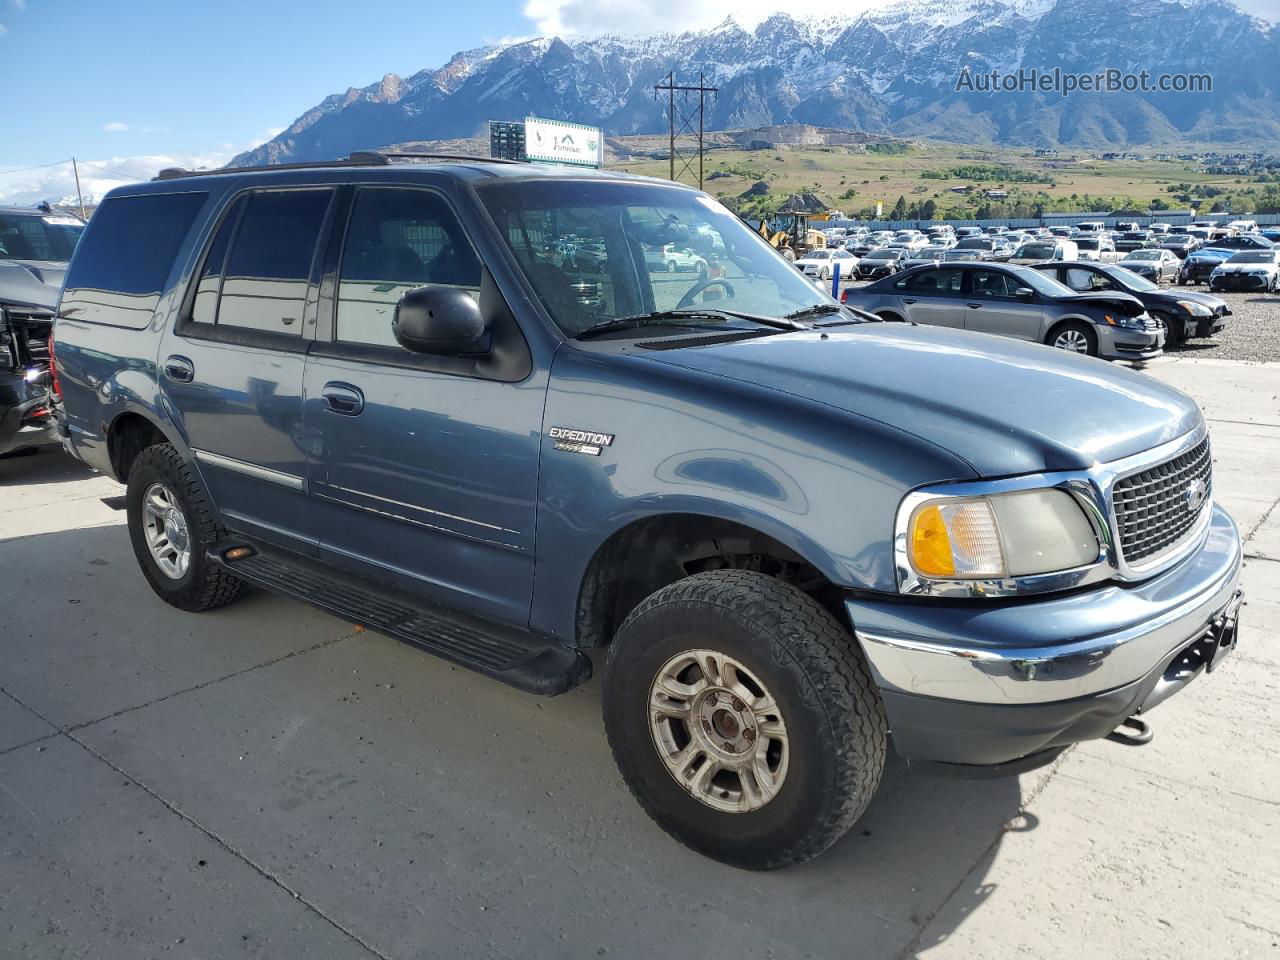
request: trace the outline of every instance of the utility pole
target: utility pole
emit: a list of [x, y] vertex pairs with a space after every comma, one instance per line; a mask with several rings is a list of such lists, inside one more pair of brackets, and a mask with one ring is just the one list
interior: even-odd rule
[[[677, 158], [680, 162], [680, 174], [694, 172], [692, 158], [680, 154], [676, 147], [677, 136], [686, 132], [695, 136], [693, 113], [697, 113], [697, 177], [699, 189], [703, 188], [704, 176], [704, 145], [705, 125], [704, 121], [706, 94], [718, 94], [718, 88], [706, 85], [704, 74], [700, 72], [697, 85], [684, 85], [677, 83], [672, 70], [663, 81], [655, 85], [655, 98], [662, 92], [668, 92], [669, 144], [669, 179], [677, 181]], [[682, 106], [677, 110], [676, 92], [682, 93]], [[697, 96], [696, 107], [691, 101], [691, 96], [695, 92]]]
[[78, 166], [75, 158], [72, 156], [73, 171], [76, 185], [78, 201], [82, 220], [86, 218], [83, 197], [81, 190], [80, 181], [78, 174]]

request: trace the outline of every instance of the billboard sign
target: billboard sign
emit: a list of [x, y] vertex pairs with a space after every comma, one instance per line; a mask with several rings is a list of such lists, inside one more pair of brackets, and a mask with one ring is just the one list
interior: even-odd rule
[[581, 166], [600, 167], [603, 163], [603, 137], [600, 128], [565, 122], [530, 117], [525, 119], [525, 149], [528, 160]]

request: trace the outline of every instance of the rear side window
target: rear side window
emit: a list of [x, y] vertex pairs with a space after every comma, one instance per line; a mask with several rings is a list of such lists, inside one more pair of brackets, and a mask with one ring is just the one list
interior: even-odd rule
[[236, 201], [223, 219], [211, 245], [206, 254], [197, 283], [192, 308], [191, 319], [196, 322], [211, 324], [215, 322], [223, 272], [231, 238], [235, 231], [244, 205], [244, 197]]
[[216, 317], [216, 325], [278, 334], [301, 335], [303, 323], [302, 318], [315, 251], [332, 193], [331, 189], [313, 190], [266, 191], [251, 195], [234, 235], [227, 258]]
[[62, 299], [62, 312], [79, 320], [141, 329], [149, 323], [158, 304], [177, 253], [208, 194], [202, 193], [155, 194], [107, 199], [96, 212], [72, 260]]

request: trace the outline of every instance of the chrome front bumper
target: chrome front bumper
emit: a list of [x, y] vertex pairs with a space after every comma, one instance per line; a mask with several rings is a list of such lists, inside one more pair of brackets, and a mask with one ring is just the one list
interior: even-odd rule
[[849, 618], [882, 692], [974, 704], [1005, 705], [1045, 704], [1090, 697], [1120, 688], [1146, 677], [1203, 632], [1230, 603], [1238, 590], [1242, 553], [1238, 530], [1227, 513], [1215, 505], [1201, 548], [1160, 575], [1134, 585], [1109, 584], [1063, 596], [1023, 601], [912, 599], [873, 600], [854, 596], [845, 600]]

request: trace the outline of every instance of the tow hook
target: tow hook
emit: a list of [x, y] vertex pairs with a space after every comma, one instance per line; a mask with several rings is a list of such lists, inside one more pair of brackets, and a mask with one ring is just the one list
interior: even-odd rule
[[1114, 731], [1107, 735], [1106, 740], [1130, 746], [1138, 746], [1148, 744], [1153, 738], [1153, 731], [1150, 725], [1135, 715], [1123, 720]]

